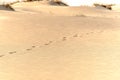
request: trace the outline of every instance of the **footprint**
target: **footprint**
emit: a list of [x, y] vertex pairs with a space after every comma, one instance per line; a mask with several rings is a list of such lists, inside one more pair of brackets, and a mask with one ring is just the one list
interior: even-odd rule
[[73, 37], [78, 37], [78, 34], [74, 34], [76, 35], [73, 35]]
[[54, 41], [49, 41], [49, 45], [50, 44]]
[[43, 44], [45, 45], [49, 45], [54, 41], [48, 41], [50, 42]]
[[15, 51], [11, 52], [9, 52], [9, 54], [13, 54], [17, 52]]
[[54, 41], [49, 41], [49, 43], [48, 44], [54, 43], [52, 42]]
[[89, 33], [86, 33], [86, 35], [89, 35]]
[[44, 45], [49, 45], [49, 43], [45, 43]]
[[0, 57], [3, 57], [5, 55], [0, 55]]
[[62, 40], [62, 41], [66, 41], [67, 37], [63, 37]]
[[32, 50], [30, 47], [29, 49], [25, 49], [28, 51]]
[[32, 48], [35, 48], [37, 46], [32, 46]]

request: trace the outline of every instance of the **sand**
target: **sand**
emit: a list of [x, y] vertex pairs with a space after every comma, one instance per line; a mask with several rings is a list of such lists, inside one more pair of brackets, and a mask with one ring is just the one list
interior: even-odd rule
[[56, 6], [52, 6], [45, 3], [39, 3], [33, 2], [36, 4], [28, 3], [19, 3], [12, 6], [17, 11], [12, 11], [0, 10], [0, 79], [3, 80], [119, 80], [120, 68], [119, 70], [120, 64], [120, 58], [119, 54], [120, 50], [120, 18], [119, 13], [115, 11], [112, 11], [101, 8], [83, 7], [76, 7]]

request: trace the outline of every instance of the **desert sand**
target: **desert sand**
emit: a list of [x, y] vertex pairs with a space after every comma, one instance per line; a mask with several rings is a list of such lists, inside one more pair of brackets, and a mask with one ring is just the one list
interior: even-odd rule
[[79, 7], [57, 6], [49, 5], [48, 3], [40, 2], [21, 2], [23, 3], [18, 3], [11, 6], [16, 10], [14, 11], [9, 11], [2, 8], [0, 10], [0, 80], [119, 80], [120, 78], [119, 74], [120, 74], [120, 36], [120, 13], [116, 11], [111, 11], [100, 7], [94, 8], [96, 7]]

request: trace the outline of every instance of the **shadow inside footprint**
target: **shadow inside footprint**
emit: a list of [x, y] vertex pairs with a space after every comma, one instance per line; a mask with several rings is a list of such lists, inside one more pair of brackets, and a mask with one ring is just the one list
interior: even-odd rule
[[3, 57], [5, 55], [0, 55], [0, 57]]
[[49, 45], [50, 44], [54, 41], [49, 41]]
[[30, 47], [29, 49], [25, 49], [28, 51], [32, 50]]
[[54, 41], [48, 41], [50, 42], [43, 44], [45, 45], [49, 45]]
[[35, 48], [37, 46], [32, 46], [32, 48]]
[[78, 37], [78, 34], [74, 34], [76, 35], [73, 35], [73, 37]]
[[46, 45], [50, 45], [47, 43], [43, 44]]
[[62, 40], [62, 41], [66, 41], [67, 39], [67, 37], [63, 37]]
[[15, 51], [11, 52], [9, 52], [9, 54], [13, 54], [17, 52]]
[[89, 33], [86, 33], [86, 35], [89, 35]]

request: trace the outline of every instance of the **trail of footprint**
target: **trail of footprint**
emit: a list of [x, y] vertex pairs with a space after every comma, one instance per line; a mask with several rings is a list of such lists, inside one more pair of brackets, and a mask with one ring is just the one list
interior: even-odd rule
[[[87, 32], [89, 33], [85, 33], [85, 35], [81, 34], [82, 35], [75, 34], [71, 37], [84, 37], [86, 35], [93, 34], [95, 32]], [[36, 48], [36, 46], [34, 45], [32, 46], [31, 47], [31, 48], [26, 49], [26, 51], [30, 51], [34, 48]], [[49, 42], [44, 44], [45, 46], [46, 44], [46, 46], [51, 44], [52, 42], [53, 44], [53, 41], [49, 41]], [[62, 41], [66, 41], [67, 39], [67, 37], [62, 37]], [[9, 52], [9, 54], [13, 54], [18, 52], [16, 51], [11, 51], [13, 52]], [[105, 32], [102, 30], [100, 31], [98, 32], [100, 33]], [[0, 57], [6, 56], [4, 55], [0, 55]], [[42, 47], [44, 46], [40, 46], [38, 47]]]

